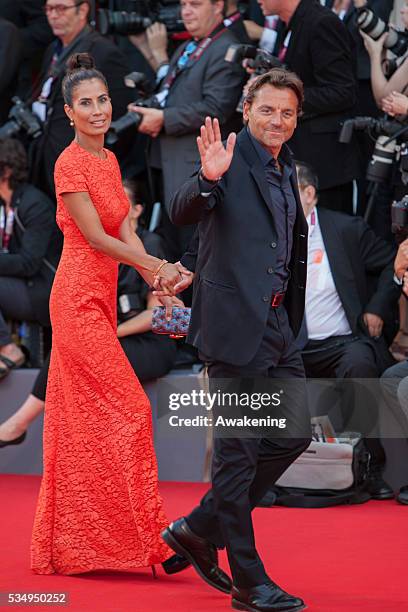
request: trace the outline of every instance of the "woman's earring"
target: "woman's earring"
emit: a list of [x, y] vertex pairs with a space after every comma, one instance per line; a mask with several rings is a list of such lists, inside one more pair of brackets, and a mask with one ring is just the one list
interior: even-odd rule
[[74, 123], [73, 120], [70, 120], [70, 126], [73, 127], [74, 127]]

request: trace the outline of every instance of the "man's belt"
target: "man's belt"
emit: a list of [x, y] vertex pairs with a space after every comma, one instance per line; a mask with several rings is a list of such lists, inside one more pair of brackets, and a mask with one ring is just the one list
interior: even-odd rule
[[275, 308], [279, 307], [282, 303], [285, 297], [285, 292], [281, 293], [272, 294], [271, 299], [271, 305], [274, 309]]

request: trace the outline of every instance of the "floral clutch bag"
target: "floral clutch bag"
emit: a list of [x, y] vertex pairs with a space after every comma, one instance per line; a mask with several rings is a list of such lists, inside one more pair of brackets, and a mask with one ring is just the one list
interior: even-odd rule
[[172, 338], [180, 338], [187, 335], [189, 326], [191, 312], [191, 308], [173, 306], [172, 311], [172, 318], [168, 321], [165, 316], [165, 306], [158, 306], [153, 309], [152, 324], [152, 332], [159, 334], [164, 334], [168, 335]]

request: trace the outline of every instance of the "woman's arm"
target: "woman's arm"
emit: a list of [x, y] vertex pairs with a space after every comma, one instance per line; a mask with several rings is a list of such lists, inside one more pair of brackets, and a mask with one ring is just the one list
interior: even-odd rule
[[124, 220], [120, 229], [120, 239], [116, 239], [105, 232], [98, 214], [87, 191], [78, 193], [66, 193], [62, 194], [63, 201], [69, 213], [84, 237], [92, 248], [105, 254], [120, 262], [133, 266], [142, 274], [146, 274], [150, 282], [156, 275], [160, 280], [161, 286], [173, 293], [173, 287], [181, 279], [176, 267], [172, 264], [167, 263], [162, 265], [164, 261], [147, 254], [140, 240], [135, 235], [131, 246], [124, 240], [130, 231], [128, 217]]
[[118, 325], [117, 334], [119, 338], [122, 337], [133, 334], [139, 334], [145, 332], [150, 331], [152, 326], [152, 309], [157, 306], [161, 306], [161, 302], [149, 291], [147, 298], [147, 305], [146, 309], [137, 315]]
[[[157, 306], [161, 306], [162, 302], [151, 292], [149, 292], [147, 298], [147, 305], [145, 310], [134, 317], [120, 324], [117, 329], [117, 334], [119, 338], [130, 335], [143, 333], [151, 330], [152, 324], [153, 308]], [[184, 307], [184, 303], [179, 299], [175, 297], [171, 298], [171, 306], [177, 306]]]
[[369, 36], [362, 32], [359, 32], [363, 38], [365, 46], [370, 57], [371, 65], [371, 84], [374, 97], [378, 106], [381, 107], [382, 99], [395, 91], [402, 92], [408, 84], [408, 61], [405, 60], [388, 81], [383, 72], [381, 63], [382, 59], [382, 55], [383, 43], [388, 33], [383, 34], [379, 39], [375, 41]]

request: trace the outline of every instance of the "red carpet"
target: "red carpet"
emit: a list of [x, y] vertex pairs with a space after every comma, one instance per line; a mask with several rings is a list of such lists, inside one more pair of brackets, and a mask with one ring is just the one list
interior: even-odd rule
[[[406, 587], [408, 538], [407, 534], [408, 508], [392, 502], [372, 502], [364, 505], [316, 510], [287, 509], [277, 508], [255, 510], [254, 517], [258, 548], [271, 577], [284, 588], [304, 598], [311, 612], [385, 612], [408, 611], [408, 596]], [[39, 477], [0, 475], [0, 592], [68, 592], [69, 606], [29, 606], [33, 610], [67, 609], [71, 612], [189, 612], [227, 611], [231, 609], [228, 597], [210, 588], [190, 569], [176, 576], [167, 577], [159, 567], [159, 580], [153, 580], [149, 570], [136, 570], [132, 573], [89, 574], [81, 577], [47, 576], [35, 576], [29, 569], [29, 539], [39, 482]], [[175, 518], [187, 511], [198, 501], [207, 486], [199, 484], [179, 483], [163, 483], [161, 488], [169, 518]], [[222, 568], [227, 569], [226, 559], [223, 553], [221, 559]]]

